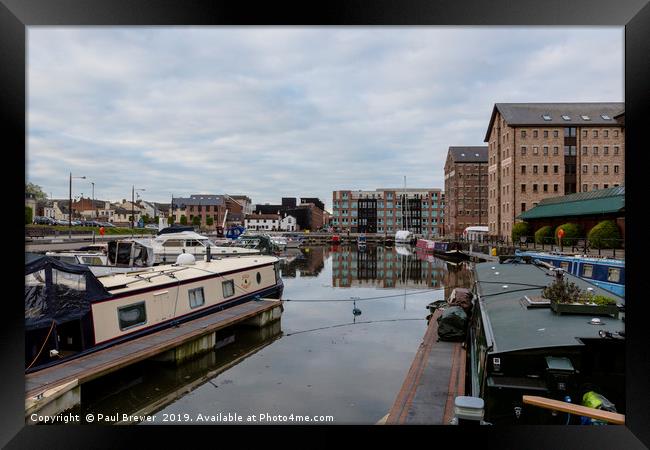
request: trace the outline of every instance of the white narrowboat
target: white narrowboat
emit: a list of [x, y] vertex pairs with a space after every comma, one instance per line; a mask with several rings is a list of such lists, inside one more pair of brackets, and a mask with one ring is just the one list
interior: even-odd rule
[[176, 264], [161, 265], [135, 272], [115, 274], [97, 277], [85, 266], [68, 264], [46, 256], [33, 257], [26, 262], [25, 289], [26, 371], [31, 372], [122, 342], [221, 310], [257, 298], [281, 298], [283, 286], [278, 267], [278, 258], [270, 256], [223, 258], [208, 261], [196, 260], [191, 254], [180, 255]]

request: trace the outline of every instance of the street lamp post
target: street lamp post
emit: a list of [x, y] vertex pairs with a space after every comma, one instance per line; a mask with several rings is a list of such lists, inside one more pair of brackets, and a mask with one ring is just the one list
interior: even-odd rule
[[72, 213], [72, 180], [73, 178], [80, 179], [84, 179], [87, 177], [83, 176], [77, 177], [73, 177], [71, 172], [70, 171], [69, 186], [69, 239], [71, 239]]
[[131, 227], [132, 229], [136, 227], [134, 225], [135, 223], [134, 204], [135, 191], [144, 191], [147, 189], [135, 189], [135, 187], [136, 186], [132, 185], [132, 208], [131, 223]]
[[95, 214], [94, 218], [96, 219], [97, 217], [97, 212], [95, 206], [95, 202], [94, 189], [95, 183], [93, 182], [91, 182], [92, 188], [92, 209], [94, 210]]

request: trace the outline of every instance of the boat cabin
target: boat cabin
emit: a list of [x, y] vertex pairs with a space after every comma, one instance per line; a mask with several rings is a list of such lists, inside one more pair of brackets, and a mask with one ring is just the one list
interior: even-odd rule
[[548, 269], [517, 258], [503, 263], [486, 262], [475, 265], [476, 298], [468, 332], [468, 383], [470, 395], [483, 398], [485, 405], [485, 421], [495, 424], [526, 424], [579, 423], [565, 414], [552, 414], [549, 410], [523, 405], [522, 395], [533, 395], [580, 404], [583, 395], [589, 391], [595, 391], [614, 403], [619, 413], [624, 413], [625, 403], [624, 316], [624, 299], [569, 274], [563, 276], [583, 290], [591, 288], [594, 294], [608, 296], [616, 301], [616, 314], [601, 316], [594, 312], [583, 314], [559, 314], [551, 309], [550, 302], [541, 297], [542, 288], [555, 281]]

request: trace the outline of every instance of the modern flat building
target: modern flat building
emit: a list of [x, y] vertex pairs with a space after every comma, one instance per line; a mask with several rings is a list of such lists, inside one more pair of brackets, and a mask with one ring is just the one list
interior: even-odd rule
[[402, 189], [380, 188], [373, 191], [361, 191], [343, 190], [333, 191], [333, 211], [331, 219], [331, 226], [337, 231], [344, 231], [370, 233], [385, 233], [390, 234], [403, 229], [407, 229], [416, 234], [424, 236], [439, 236], [444, 234], [444, 196], [441, 190], [437, 188], [415, 189]]
[[445, 165], [445, 208], [444, 235], [451, 237], [461, 237], [466, 227], [486, 225], [488, 220], [487, 212], [488, 208], [487, 196], [488, 184], [487, 176], [488, 162], [488, 146], [453, 146], [449, 148]]
[[619, 186], [624, 183], [625, 132], [624, 125], [624, 103], [495, 103], [485, 138], [488, 145], [488, 224], [491, 236], [509, 239], [517, 216], [546, 198]]

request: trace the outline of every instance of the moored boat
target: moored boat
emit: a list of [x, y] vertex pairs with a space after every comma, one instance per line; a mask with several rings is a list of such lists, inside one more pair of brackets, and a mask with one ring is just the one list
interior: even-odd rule
[[260, 254], [255, 249], [232, 246], [218, 246], [211, 242], [207, 237], [193, 231], [186, 230], [178, 231], [166, 231], [166, 233], [164, 228], [156, 238], [140, 238], [131, 240], [143, 245], [152, 247], [154, 252], [154, 262], [157, 264], [166, 264], [175, 261], [178, 256], [183, 253], [191, 254], [198, 258], [202, 258], [206, 255], [208, 247], [212, 256], [225, 257]]
[[470, 259], [469, 255], [461, 250], [460, 244], [456, 242], [436, 241], [425, 239], [418, 239], [416, 243], [416, 248], [423, 252], [432, 253], [441, 258], [456, 262]]
[[[570, 274], [562, 274], [533, 263], [529, 259], [517, 258], [508, 263], [481, 262], [475, 266], [475, 300], [468, 333], [469, 395], [483, 399], [485, 405], [484, 420], [494, 424], [576, 424], [581, 422], [579, 415], [572, 415], [524, 404], [524, 396], [540, 396], [547, 399], [572, 404], [579, 404], [592, 393], [603, 396], [614, 404], [619, 413], [625, 413], [625, 367], [624, 310], [625, 300]], [[594, 302], [566, 303], [564, 311], [553, 308], [553, 301], [543, 297], [543, 289], [559, 279], [571, 289], [576, 287], [598, 299], [605, 298], [614, 304], [604, 309]]]
[[570, 255], [546, 253], [547, 252], [522, 251], [516, 250], [516, 255], [529, 257], [549, 264], [560, 268], [573, 275], [620, 296], [625, 296], [625, 261], [616, 259], [588, 257], [581, 255]]
[[25, 291], [26, 371], [35, 371], [122, 342], [187, 321], [257, 298], [281, 298], [283, 285], [277, 269], [278, 258], [268, 256], [229, 258], [198, 262], [191, 254], [180, 255], [177, 263], [148, 268], [141, 271], [97, 277], [85, 266], [65, 263], [46, 256], [32, 257], [25, 263]]

